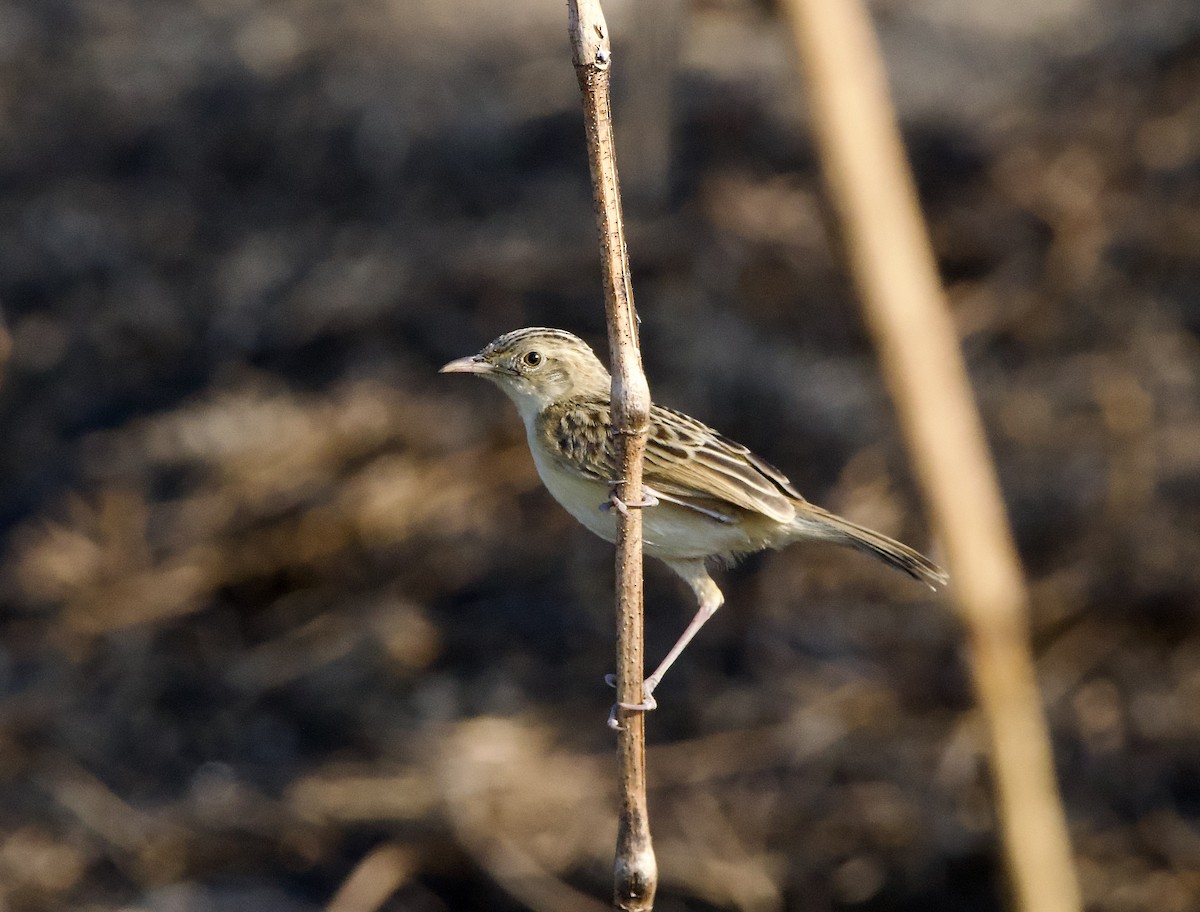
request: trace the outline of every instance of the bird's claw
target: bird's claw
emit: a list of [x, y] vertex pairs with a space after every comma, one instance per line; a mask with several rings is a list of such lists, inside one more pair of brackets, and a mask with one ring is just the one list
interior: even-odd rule
[[609, 728], [615, 731], [621, 731], [624, 727], [621, 723], [618, 717], [618, 705], [613, 703], [606, 723]]
[[622, 516], [627, 516], [629, 509], [650, 507], [658, 505], [660, 501], [652, 492], [644, 488], [642, 499], [637, 502], [625, 502], [618, 496], [617, 488], [624, 480], [616, 480], [611, 483], [609, 500], [600, 505], [600, 510], [606, 512], [615, 508]]
[[[644, 700], [640, 703], [633, 703], [617, 702], [611, 708], [607, 722], [608, 727], [616, 731], [624, 729], [618, 717], [618, 709], [634, 712], [648, 712], [657, 708], [657, 702], [652, 694], [658, 682], [648, 679], [642, 685]], [[615, 674], [607, 674], [604, 681], [611, 687], [616, 687], [617, 683]]]

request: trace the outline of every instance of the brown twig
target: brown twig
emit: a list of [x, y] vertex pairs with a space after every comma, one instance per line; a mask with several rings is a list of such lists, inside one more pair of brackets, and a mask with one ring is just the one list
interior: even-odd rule
[[1080, 909], [1080, 896], [1027, 634], [1027, 593], [952, 320], [942, 290], [889, 97], [881, 58], [862, 0], [786, 0], [808, 83], [815, 129], [829, 186], [841, 219], [855, 277], [935, 527], [947, 550], [954, 592], [966, 623], [976, 692], [987, 731], [1007, 863], [1017, 906], [1025, 912], [1069, 912]]
[[[651, 399], [641, 362], [615, 160], [610, 94], [611, 50], [608, 31], [599, 0], [568, 0], [569, 28], [573, 59], [582, 93], [591, 177], [603, 257], [605, 299], [613, 380], [611, 393], [614, 431], [621, 474], [620, 498], [630, 504], [642, 500], [642, 468]], [[614, 874], [614, 905], [623, 910], [651, 910], [657, 882], [657, 869], [650, 836], [646, 798], [644, 722], [642, 713], [621, 711], [617, 747], [621, 808]], [[623, 703], [643, 703], [642, 521], [639, 509], [620, 514], [616, 547], [617, 609], [617, 700]]]

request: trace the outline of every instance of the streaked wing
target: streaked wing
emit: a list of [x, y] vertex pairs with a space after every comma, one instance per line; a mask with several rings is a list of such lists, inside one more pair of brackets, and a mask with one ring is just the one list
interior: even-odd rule
[[647, 481], [667, 494], [681, 497], [718, 498], [745, 509], [762, 513], [780, 522], [788, 522], [796, 515], [792, 500], [803, 500], [781, 472], [756, 456], [747, 448], [727, 438], [690, 416], [661, 406], [653, 406], [645, 460]]
[[[664, 499], [719, 519], [729, 505], [763, 514], [779, 522], [788, 522], [795, 516], [794, 500], [803, 500], [780, 471], [752, 454], [749, 449], [726, 438], [695, 419], [665, 407], [653, 406], [644, 464], [644, 482]], [[577, 469], [603, 482], [619, 478], [611, 437], [611, 411], [607, 399], [575, 398], [547, 409], [540, 417], [538, 430], [554, 452]]]

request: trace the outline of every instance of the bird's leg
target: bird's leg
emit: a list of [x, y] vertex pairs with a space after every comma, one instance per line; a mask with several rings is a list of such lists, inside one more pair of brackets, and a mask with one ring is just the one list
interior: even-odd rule
[[660, 503], [659, 498], [647, 488], [643, 487], [643, 496], [640, 502], [627, 503], [621, 500], [617, 493], [618, 487], [624, 480], [609, 480], [610, 490], [609, 499], [600, 505], [599, 509], [606, 512], [614, 508], [623, 515], [627, 515], [629, 509], [655, 506]]
[[689, 584], [698, 599], [699, 607], [691, 622], [656, 669], [643, 683], [644, 701], [637, 704], [617, 703], [622, 709], [646, 711], [655, 709], [657, 704], [652, 694], [665, 674], [704, 624], [724, 602], [723, 595], [707, 572], [703, 560], [667, 561], [668, 566]]

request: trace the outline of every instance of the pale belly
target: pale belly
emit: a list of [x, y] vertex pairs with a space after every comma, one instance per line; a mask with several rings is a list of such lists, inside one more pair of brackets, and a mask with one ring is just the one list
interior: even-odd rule
[[[759, 550], [765, 543], [752, 541], [738, 524], [727, 524], [690, 509], [663, 502], [642, 511], [644, 550], [649, 555], [664, 559], [694, 559], [712, 556], [723, 557]], [[547, 490], [574, 518], [599, 537], [611, 542], [617, 539], [617, 511], [600, 509], [610, 496], [609, 486], [564, 469], [553, 459], [539, 457], [536, 450], [531, 447], [536, 468]]]

